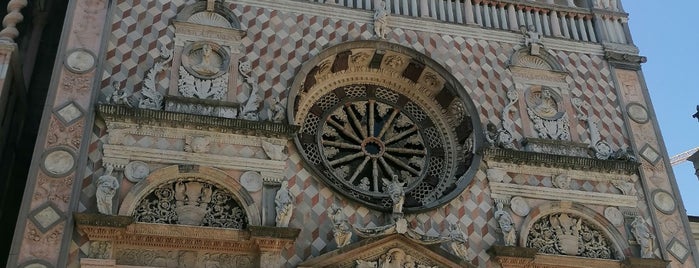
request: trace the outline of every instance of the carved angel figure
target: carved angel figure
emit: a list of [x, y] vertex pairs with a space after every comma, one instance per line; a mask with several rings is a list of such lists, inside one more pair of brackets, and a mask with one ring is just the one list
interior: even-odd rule
[[244, 81], [249, 90], [250, 94], [247, 100], [241, 110], [239, 114], [243, 119], [248, 120], [255, 121], [259, 120], [258, 110], [263, 98], [262, 93], [259, 89], [259, 86], [255, 77], [251, 75], [252, 68], [249, 62], [244, 62], [240, 64], [239, 69], [240, 74], [244, 77]]
[[119, 84], [120, 83], [116, 81], [112, 83], [114, 90], [109, 101], [109, 103], [116, 105], [127, 105], [128, 107], [132, 107], [132, 106], [129, 100], [130, 94], [127, 94], [126, 91], [120, 88]]
[[525, 46], [529, 47], [530, 45], [535, 44], [540, 44], [541, 42], [541, 35], [536, 29], [533, 24], [528, 26], [521, 25], [520, 28], [521, 33], [524, 35], [525, 39]]
[[390, 29], [388, 26], [389, 14], [386, 8], [386, 4], [383, 0], [379, 2], [379, 6], [375, 9], [374, 16], [374, 29], [375, 33], [379, 39], [386, 39], [387, 36]]
[[386, 178], [381, 178], [386, 186], [386, 191], [392, 199], [393, 203], [393, 212], [398, 214], [402, 213], [403, 206], [405, 199], [405, 189], [403, 188], [405, 184], [404, 182], [400, 182], [397, 175], [394, 175], [392, 181], [388, 181]]
[[116, 177], [112, 175], [113, 169], [112, 165], [108, 165], [104, 174], [97, 179], [96, 184], [97, 185], [96, 196], [97, 205], [99, 213], [107, 215], [112, 215], [112, 202], [117, 190], [120, 186], [118, 181]]
[[289, 222], [293, 211], [294, 203], [294, 198], [289, 191], [288, 186], [288, 181], [284, 180], [286, 181], [282, 181], [280, 189], [277, 192], [275, 197], [276, 213], [276, 227], [288, 227]]
[[459, 228], [457, 224], [449, 224], [449, 238], [450, 240], [449, 247], [455, 255], [465, 260], [468, 258], [468, 253], [466, 245], [467, 238], [464, 232]]
[[352, 234], [350, 229], [350, 225], [343, 212], [341, 208], [333, 204], [328, 211], [328, 215], [329, 215], [333, 225], [332, 229], [335, 242], [339, 248], [343, 247], [349, 244], [351, 240]]

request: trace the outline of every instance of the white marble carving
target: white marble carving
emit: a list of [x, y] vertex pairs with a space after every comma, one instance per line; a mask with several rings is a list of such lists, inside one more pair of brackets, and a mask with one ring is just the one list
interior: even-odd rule
[[108, 100], [108, 103], [115, 105], [125, 105], [132, 108], [132, 104], [131, 104], [129, 99], [130, 95], [124, 90], [120, 88], [119, 83], [120, 82], [115, 81], [111, 84], [114, 90]]
[[174, 184], [176, 205], [175, 211], [178, 217], [178, 224], [198, 226], [201, 225], [207, 212], [207, 208], [212, 199], [213, 189], [207, 184], [195, 181], [180, 181]]
[[151, 69], [147, 72], [146, 77], [143, 82], [143, 88], [140, 92], [143, 98], [139, 100], [138, 107], [144, 109], [149, 109], [158, 110], [162, 109], [163, 105], [163, 94], [159, 92], [156, 86], [157, 84], [156, 78], [157, 74], [164, 70], [164, 65], [168, 63], [172, 58], [172, 51], [168, 49], [163, 46], [160, 51], [160, 55], [161, 61], [157, 61]]
[[72, 154], [65, 150], [56, 150], [47, 154], [44, 159], [43, 165], [46, 171], [52, 176], [60, 176], [65, 175], [72, 170], [75, 164], [75, 159]]
[[240, 180], [241, 184], [247, 191], [252, 192], [256, 192], [262, 189], [263, 183], [263, 179], [260, 173], [255, 171], [246, 171], [241, 175]]
[[288, 227], [289, 222], [293, 212], [294, 206], [294, 198], [289, 191], [288, 186], [288, 181], [284, 180], [281, 184], [280, 188], [277, 192], [275, 197], [276, 213], [276, 227]]
[[457, 224], [449, 224], [449, 239], [451, 240], [449, 243], [449, 248], [453, 254], [457, 256], [463, 260], [468, 260], [467, 237], [465, 233], [461, 230]]
[[620, 226], [624, 223], [624, 219], [623, 215], [620, 210], [614, 207], [607, 207], [604, 212], [604, 214], [605, 218], [611, 222], [614, 226]]
[[586, 222], [581, 218], [565, 213], [543, 216], [534, 223], [527, 237], [527, 242], [526, 247], [536, 248], [540, 253], [549, 254], [559, 254], [591, 258], [612, 259], [616, 257], [609, 240], [598, 228]]
[[569, 125], [568, 119], [560, 105], [561, 97], [550, 88], [543, 87], [539, 90], [529, 90], [527, 93], [527, 111], [530, 118], [534, 124], [534, 127], [538, 134], [539, 138], [558, 140], [570, 140]]
[[242, 119], [253, 121], [259, 121], [259, 114], [258, 110], [263, 98], [263, 92], [259, 88], [258, 82], [256, 77], [252, 73], [252, 65], [248, 62], [241, 62], [239, 66], [239, 72], [244, 79], [244, 84], [246, 88], [245, 92], [249, 92], [249, 96], [245, 103], [241, 108], [239, 115]]
[[502, 202], [497, 202], [496, 205], [497, 209], [494, 214], [494, 217], [498, 223], [498, 225], [503, 235], [503, 239], [505, 246], [516, 246], [516, 232], [513, 220], [510, 214], [503, 210], [503, 205], [504, 206]]
[[338, 248], [341, 248], [349, 244], [351, 241], [352, 236], [351, 227], [342, 209], [334, 204], [328, 209], [328, 215], [333, 223], [332, 230], [334, 239]]
[[613, 180], [611, 182], [613, 186], [621, 191], [623, 195], [633, 195], [634, 184], [631, 182], [620, 180]]
[[284, 145], [280, 145], [274, 144], [270, 142], [264, 141], [262, 141], [261, 144], [264, 151], [267, 156], [272, 160], [282, 161], [287, 160], [288, 156], [285, 152], [285, 147]]
[[552, 182], [555, 187], [562, 189], [570, 189], [570, 185], [572, 180], [571, 178], [563, 174], [559, 174], [553, 178]]
[[513, 197], [510, 201], [510, 207], [513, 212], [517, 215], [521, 217], [526, 217], [529, 213], [531, 209], [530, 206], [524, 198], [520, 196], [515, 196], [517, 197]]
[[376, 35], [379, 39], [386, 39], [387, 36], [391, 29], [389, 28], [388, 24], [390, 16], [388, 10], [387, 10], [385, 1], [381, 0], [376, 8], [374, 12], [374, 31]]
[[583, 109], [584, 107], [587, 111], [591, 111], [591, 108], [589, 104], [584, 102], [579, 98], [573, 98], [571, 101], [573, 105], [577, 112], [577, 118], [587, 124], [590, 135], [590, 140], [589, 147], [594, 153], [594, 157], [600, 159], [604, 160], [608, 159], [612, 156], [613, 152], [610, 146], [606, 141], [602, 140], [599, 129], [597, 123], [591, 120], [589, 116], [584, 113]]
[[540, 55], [540, 50], [542, 46], [541, 39], [542, 41], [542, 34], [537, 31], [534, 25], [525, 26], [520, 26], [520, 30], [524, 37], [524, 41], [525, 47], [529, 47], [531, 55]]
[[654, 235], [651, 233], [644, 220], [641, 216], [636, 216], [630, 227], [633, 235], [636, 241], [641, 247], [641, 258], [655, 258], [654, 247]]
[[65, 61], [65, 65], [71, 72], [76, 73], [85, 73], [91, 71], [95, 66], [96, 60], [94, 55], [90, 51], [81, 48], [70, 51], [66, 57]]
[[377, 260], [370, 261], [364, 260], [355, 260], [355, 268], [371, 268], [375, 267], [386, 268], [394, 268], [392, 267], [400, 268], [404, 267], [427, 268], [436, 268], [439, 266], [434, 266], [430, 264], [424, 263], [412, 256], [407, 254], [403, 249], [399, 248], [390, 248], [386, 253], [381, 255]]
[[285, 120], [286, 116], [286, 108], [281, 102], [279, 98], [280, 97], [274, 97], [272, 103], [270, 111], [270, 115], [269, 117], [272, 122], [277, 123], [281, 123]]
[[184, 150], [185, 152], [200, 153], [208, 153], [210, 150], [210, 146], [211, 140], [209, 137], [203, 136], [186, 136], [185, 139], [185, 143]]
[[394, 175], [391, 181], [388, 181], [386, 178], [382, 179], [387, 188], [387, 192], [389, 195], [393, 203], [393, 214], [403, 214], [403, 205], [405, 201], [405, 190], [404, 188], [405, 182], [400, 182], [397, 175]]
[[514, 123], [510, 114], [515, 112], [515, 104], [519, 98], [517, 91], [514, 89], [510, 89], [507, 93], [508, 102], [501, 113], [501, 123], [498, 129], [493, 123], [489, 123], [486, 128], [486, 140], [492, 145], [503, 148], [512, 149], [516, 149], [514, 142]]
[[674, 197], [669, 193], [665, 191], [661, 190], [655, 190], [652, 195], [652, 200], [655, 207], [662, 212], [666, 214], [670, 214], [675, 211], [676, 203]]
[[181, 95], [185, 97], [193, 98], [218, 100], [222, 100], [226, 92], [228, 81], [228, 76], [224, 75], [213, 79], [200, 79], [190, 74], [184, 67], [180, 66], [179, 71], [178, 89]]
[[96, 184], [96, 200], [97, 206], [99, 213], [107, 215], [113, 215], [113, 209], [112, 202], [117, 190], [119, 187], [119, 183], [115, 176], [112, 175], [113, 169], [112, 165], [108, 165], [104, 174], [97, 179]]
[[124, 174], [127, 180], [134, 183], [138, 183], [147, 177], [150, 173], [150, 169], [147, 164], [141, 161], [133, 161], [126, 165], [124, 170]]

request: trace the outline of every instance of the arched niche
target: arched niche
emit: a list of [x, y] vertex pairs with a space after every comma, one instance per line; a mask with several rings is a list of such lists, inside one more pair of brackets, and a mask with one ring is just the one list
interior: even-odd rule
[[170, 166], [159, 169], [150, 174], [147, 178], [134, 186], [126, 195], [119, 209], [119, 215], [126, 216], [132, 216], [141, 202], [145, 198], [164, 185], [180, 182], [202, 182], [225, 190], [230, 193], [233, 200], [244, 210], [247, 221], [247, 226], [261, 226], [261, 217], [258, 209], [249, 193], [239, 184], [237, 180], [224, 172], [214, 168], [202, 166], [196, 166], [192, 169], [185, 166]]
[[[524, 220], [519, 234], [520, 246], [539, 249], [539, 253], [616, 260], [622, 260], [631, 255], [629, 245], [625, 238], [604, 216], [581, 204], [566, 202], [550, 202], [532, 210]], [[557, 242], [557, 247], [565, 249], [563, 245], [572, 241], [583, 241], [582, 245], [578, 244], [578, 251], [574, 254], [543, 250], [535, 245], [545, 245]], [[601, 243], [607, 243], [611, 253], [610, 257], [600, 256], [590, 256], [600, 253], [600, 251], [594, 252]], [[569, 235], [577, 228], [581, 228], [577, 233], [573, 233], [574, 237], [568, 236], [562, 239], [560, 234]], [[591, 241], [596, 241], [589, 248], [584, 245]], [[582, 222], [578, 226], [578, 221]]]
[[464, 88], [446, 69], [429, 57], [409, 48], [381, 41], [354, 41], [328, 48], [305, 63], [298, 73], [290, 90], [288, 110], [290, 124], [299, 125], [301, 129], [295, 137], [295, 143], [309, 170], [337, 192], [374, 209], [385, 211], [391, 210], [391, 201], [386, 191], [386, 185], [395, 175], [406, 187], [404, 212], [413, 213], [437, 207], [460, 195], [471, 181], [480, 163], [480, 156], [474, 152], [483, 142], [480, 118], [471, 99]]
[[240, 29], [240, 24], [234, 13], [227, 7], [223, 3], [218, 1], [214, 1], [213, 9], [207, 9], [207, 2], [201, 1], [187, 6], [176, 16], [176, 21], [187, 22], [231, 29]]

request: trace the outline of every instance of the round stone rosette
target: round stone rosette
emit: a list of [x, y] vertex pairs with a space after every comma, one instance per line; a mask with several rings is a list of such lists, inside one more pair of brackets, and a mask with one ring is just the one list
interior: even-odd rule
[[[289, 107], [290, 123], [302, 126], [294, 139], [307, 167], [321, 180], [338, 192], [373, 209], [388, 211], [392, 210], [392, 202], [387, 192], [387, 184], [396, 178], [405, 185], [405, 197], [404, 212], [417, 212], [442, 205], [460, 194], [471, 180], [476, 168], [472, 163], [480, 162], [473, 153], [478, 140], [473, 133], [482, 133], [473, 116], [473, 104], [458, 93], [459, 85], [448, 83], [454, 80], [439, 66], [420, 54], [408, 49], [392, 47], [392, 51], [386, 51], [382, 42], [347, 43], [330, 49], [305, 65], [294, 83], [290, 97], [296, 105]], [[428, 64], [414, 65], [418, 62]]]

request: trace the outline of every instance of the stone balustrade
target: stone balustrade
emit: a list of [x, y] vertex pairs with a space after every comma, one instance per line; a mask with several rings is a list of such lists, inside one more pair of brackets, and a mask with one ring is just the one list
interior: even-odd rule
[[[451, 23], [473, 25], [485, 28], [513, 31], [519, 31], [522, 26], [528, 27], [533, 26], [537, 31], [546, 36], [589, 42], [627, 44], [631, 43], [627, 36], [627, 14], [622, 12], [617, 0], [594, 0], [591, 7], [588, 1], [578, 0], [386, 0], [386, 8], [394, 15], [428, 18]], [[378, 6], [378, 0], [307, 0], [313, 2], [337, 5], [356, 9], [373, 10]]]

